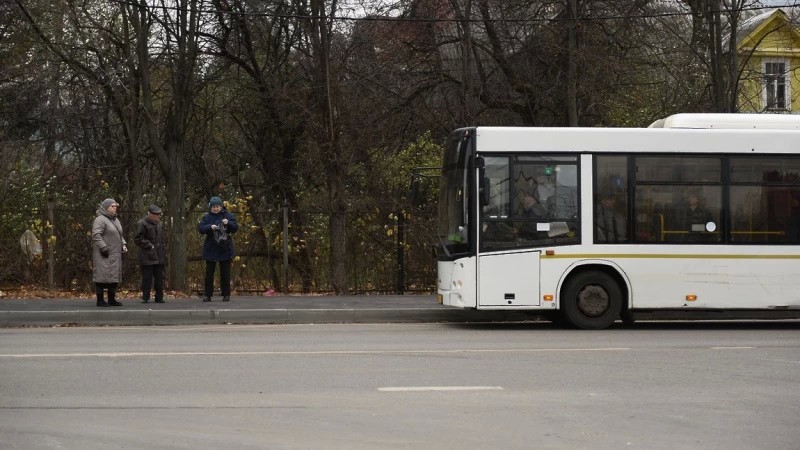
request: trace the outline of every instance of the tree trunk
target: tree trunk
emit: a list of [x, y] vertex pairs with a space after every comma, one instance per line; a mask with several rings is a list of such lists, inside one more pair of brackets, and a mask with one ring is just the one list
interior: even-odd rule
[[[168, 42], [169, 49], [166, 53], [171, 77], [169, 103], [164, 106], [155, 101], [151, 77], [150, 59], [147, 28], [148, 6], [142, 1], [139, 5], [139, 18], [134, 23], [138, 32], [137, 54], [141, 65], [143, 119], [148, 139], [166, 183], [167, 191], [168, 224], [171, 234], [169, 253], [169, 284], [172, 289], [185, 291], [187, 287], [186, 280], [187, 248], [186, 238], [185, 169], [184, 155], [185, 135], [194, 97], [198, 87], [195, 80], [196, 60], [198, 52], [198, 21], [197, 2], [193, 0], [183, 0], [171, 36], [176, 40]], [[163, 117], [163, 123], [155, 122], [158, 117]], [[166, 107], [167, 111], [159, 111], [159, 107]]]
[[743, 8], [743, 3], [736, 2], [729, 12], [729, 18], [730, 38], [728, 44], [728, 78], [729, 82], [728, 103], [728, 111], [734, 113], [739, 112], [738, 101], [739, 66], [737, 50], [738, 44], [738, 40], [737, 36], [739, 20], [741, 16], [741, 8]]
[[462, 126], [472, 123], [473, 119], [471, 108], [472, 99], [474, 94], [473, 83], [473, 68], [472, 55], [473, 49], [471, 20], [470, 19], [472, 14], [471, 10], [472, 2], [468, 0], [465, 5], [464, 12], [460, 11], [456, 2], [453, 4], [457, 17], [463, 20], [458, 24], [462, 34], [461, 39], [461, 72], [462, 80], [460, 94], [460, 100], [461, 104], [456, 126]]
[[[171, 236], [169, 250], [169, 284], [172, 289], [179, 290], [185, 290], [187, 286], [186, 282], [187, 262], [186, 221], [184, 177], [183, 162], [178, 163], [177, 158], [180, 153], [175, 149], [170, 149], [170, 159], [174, 169], [171, 176], [167, 178], [167, 217]], [[174, 146], [178, 143], [170, 143], [169, 146]]]
[[315, 115], [319, 125], [320, 132], [317, 137], [320, 151], [327, 155], [328, 167], [326, 183], [329, 195], [330, 215], [330, 262], [331, 284], [335, 294], [344, 295], [349, 294], [349, 284], [347, 274], [346, 220], [347, 214], [346, 189], [346, 158], [342, 154], [337, 133], [337, 124], [334, 115], [334, 94], [332, 90], [330, 58], [332, 29], [329, 17], [336, 12], [336, 1], [331, 6], [330, 11], [326, 10], [325, 0], [311, 0], [311, 25], [308, 30], [313, 52], [314, 64], [316, 71], [313, 77], [316, 108]]
[[709, 25], [708, 29], [711, 43], [710, 48], [712, 96], [715, 112], [722, 113], [727, 112], [726, 104], [724, 83], [725, 83], [722, 67], [721, 25], [720, 6], [720, 0], [712, 0], [707, 13]]
[[330, 258], [331, 278], [331, 284], [335, 293], [339, 295], [345, 295], [349, 293], [347, 246], [346, 220], [347, 216], [345, 203], [342, 198], [341, 191], [343, 187], [340, 182], [336, 184], [340, 185], [332, 189], [331, 196], [331, 213], [329, 221], [330, 228], [331, 250]]
[[569, 25], [568, 38], [568, 50], [567, 89], [566, 104], [567, 108], [568, 126], [573, 127], [579, 126], [578, 116], [577, 97], [578, 63], [577, 65], [578, 45], [577, 27], [578, 9], [578, 0], [568, 0], [568, 5], [569, 9], [568, 14], [571, 20]]

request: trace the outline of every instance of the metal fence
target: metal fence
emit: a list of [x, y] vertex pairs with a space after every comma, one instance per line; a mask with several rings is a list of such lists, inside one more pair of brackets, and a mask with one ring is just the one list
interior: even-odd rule
[[[236, 293], [252, 295], [271, 291], [290, 293], [327, 293], [331, 291], [329, 253], [329, 216], [325, 213], [277, 208], [263, 211], [234, 212], [241, 227], [234, 237], [237, 257], [232, 264], [232, 287]], [[354, 211], [349, 214], [347, 242], [349, 285], [352, 293], [384, 293], [433, 292], [435, 285], [435, 259], [432, 249], [432, 219], [418, 220], [411, 214], [386, 211], [377, 208], [370, 211]], [[33, 212], [33, 217], [42, 217], [41, 223], [53, 223], [52, 229], [45, 226], [32, 230], [42, 245], [42, 253], [32, 258], [24, 251], [20, 241], [23, 230], [18, 228], [7, 233], [0, 241], [0, 289], [14, 290], [24, 286], [62, 290], [91, 291], [91, 225], [95, 215], [95, 210], [71, 210], [52, 207]], [[187, 271], [189, 291], [198, 292], [202, 289], [204, 269], [201, 253], [203, 236], [196, 231], [196, 227], [205, 210], [190, 212], [186, 222], [188, 256]], [[144, 215], [122, 210], [120, 216], [130, 252], [125, 256], [125, 274], [121, 287], [136, 290], [139, 282], [138, 254], [133, 239], [137, 221]], [[168, 223], [164, 223], [168, 246], [171, 234]]]

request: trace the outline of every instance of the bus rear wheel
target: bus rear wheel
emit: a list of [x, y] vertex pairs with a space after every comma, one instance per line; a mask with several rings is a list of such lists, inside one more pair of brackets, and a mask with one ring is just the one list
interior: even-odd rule
[[561, 300], [562, 309], [567, 320], [577, 328], [586, 329], [603, 329], [608, 327], [619, 317], [622, 303], [622, 294], [619, 285], [612, 277], [605, 273], [597, 271], [590, 271], [577, 274], [569, 280], [567, 285], [563, 291], [564, 295]]

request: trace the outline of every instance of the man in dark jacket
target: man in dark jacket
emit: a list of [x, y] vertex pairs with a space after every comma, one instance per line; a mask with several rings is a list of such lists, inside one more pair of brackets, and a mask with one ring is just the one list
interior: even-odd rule
[[198, 232], [206, 236], [203, 244], [202, 257], [206, 262], [206, 268], [204, 282], [204, 302], [210, 302], [213, 292], [213, 280], [217, 262], [220, 267], [220, 288], [224, 303], [230, 300], [230, 266], [235, 254], [234, 245], [231, 234], [238, 230], [238, 224], [233, 214], [227, 211], [221, 199], [215, 196], [209, 200], [209, 210], [202, 218], [198, 226]]
[[149, 205], [147, 216], [139, 220], [134, 241], [139, 246], [139, 260], [142, 276], [141, 282], [142, 298], [142, 303], [149, 303], [151, 287], [155, 280], [155, 303], [164, 303], [163, 294], [163, 287], [164, 271], [166, 260], [166, 251], [162, 225], [160, 221], [162, 210], [156, 205]]

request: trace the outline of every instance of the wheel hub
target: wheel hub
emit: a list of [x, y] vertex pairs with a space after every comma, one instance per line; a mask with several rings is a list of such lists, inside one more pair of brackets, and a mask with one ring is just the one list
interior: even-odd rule
[[596, 285], [587, 285], [581, 289], [578, 295], [578, 299], [577, 306], [582, 313], [589, 317], [598, 317], [608, 310], [610, 303], [610, 298], [608, 293], [602, 286]]

